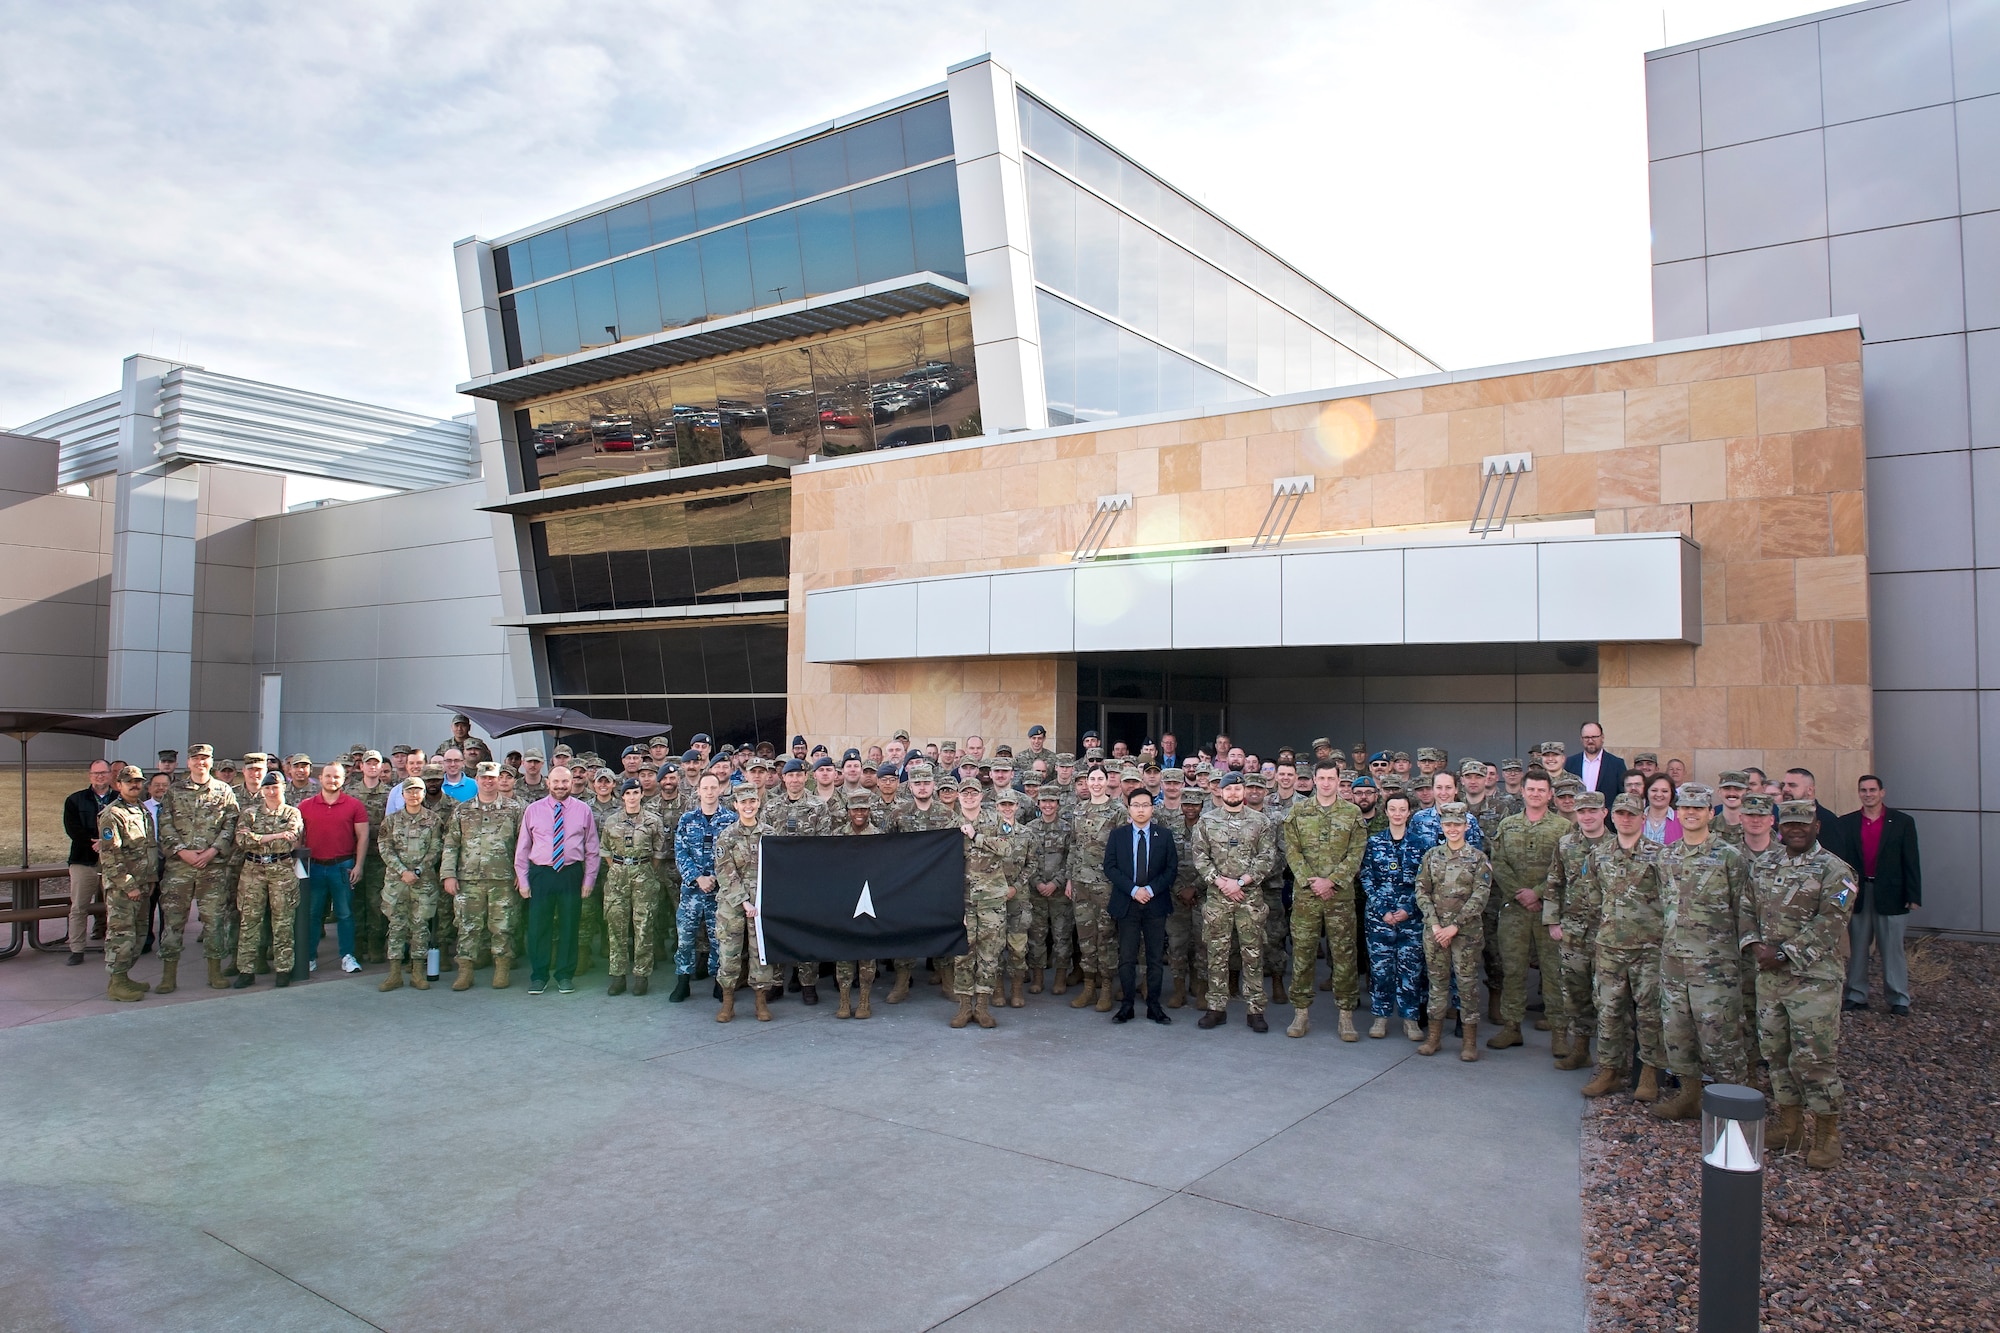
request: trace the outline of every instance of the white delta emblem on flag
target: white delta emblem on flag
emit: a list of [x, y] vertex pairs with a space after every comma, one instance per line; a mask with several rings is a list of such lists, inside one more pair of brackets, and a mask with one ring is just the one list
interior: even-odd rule
[[857, 918], [865, 914], [872, 918], [876, 917], [868, 882], [865, 879], [853, 915]]

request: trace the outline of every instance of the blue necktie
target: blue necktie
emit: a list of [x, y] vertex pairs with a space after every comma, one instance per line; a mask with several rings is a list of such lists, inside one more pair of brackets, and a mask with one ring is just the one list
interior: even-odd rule
[[553, 828], [553, 869], [560, 871], [564, 864], [563, 846], [564, 836], [564, 821], [563, 808], [564, 802], [558, 801], [555, 805]]

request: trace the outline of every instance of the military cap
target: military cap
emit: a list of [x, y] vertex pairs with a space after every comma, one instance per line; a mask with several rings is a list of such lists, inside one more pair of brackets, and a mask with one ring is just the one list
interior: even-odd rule
[[1359, 790], [1365, 788], [1373, 790], [1377, 787], [1371, 775], [1362, 774], [1353, 778], [1351, 785], [1352, 790]]
[[760, 755], [753, 758], [746, 766], [747, 771], [774, 771], [777, 766], [773, 759]]
[[464, 713], [455, 713], [451, 719], [453, 724], [464, 723], [470, 727], [471, 721]]
[[1552, 784], [1553, 790], [1559, 794], [1567, 792], [1581, 791], [1582, 787], [1581, 779], [1575, 775], [1565, 772], [1555, 776]]
[[392, 746], [391, 752], [393, 756], [400, 757], [409, 754], [412, 747], [406, 744], [397, 744]]
[[1062, 798], [1059, 789], [1052, 784], [1039, 788], [1036, 794], [1037, 801], [1047, 801], [1060, 804]]
[[244, 756], [241, 762], [246, 765], [253, 764], [264, 764], [269, 762], [270, 756], [263, 752], [250, 752]]
[[1467, 805], [1462, 802], [1453, 801], [1441, 803], [1437, 807], [1440, 823], [1467, 823], [1469, 816]]
[[626, 755], [644, 755], [648, 747], [635, 743], [627, 746], [620, 752], [621, 758]]
[[310, 756], [302, 752], [291, 755], [286, 762], [287, 766], [295, 766], [301, 764], [309, 764], [312, 762]]
[[282, 781], [279, 776], [275, 771], [270, 771], [265, 774], [260, 783], [260, 787], [275, 786], [282, 786]]
[[1038, 736], [1047, 736], [1046, 728], [1039, 724], [1035, 724], [1028, 729], [1027, 735], [1031, 737]]
[[1121, 781], [1143, 781], [1143, 772], [1137, 765], [1128, 763], [1121, 767], [1118, 775]]
[[237, 770], [237, 761], [232, 758], [225, 757], [218, 762], [217, 766], [218, 770], [232, 772]]
[[1403, 751], [1395, 751], [1393, 757], [1393, 761], [1407, 761], [1411, 759], [1411, 755], [1407, 752]]
[[621, 796], [627, 792], [643, 790], [641, 783], [635, 777], [627, 777], [617, 785]]
[[906, 745], [911, 742], [912, 738], [911, 733], [906, 729], [898, 728], [892, 732], [891, 740], [904, 742]]
[[510, 764], [502, 764], [500, 768], [500, 775], [510, 777], [518, 780], [521, 776], [519, 770], [514, 766]]
[[443, 765], [436, 761], [429, 761], [422, 766], [422, 775], [424, 779], [444, 777], [445, 773]]
[[575, 751], [573, 746], [565, 742], [557, 744], [554, 748], [553, 753], [560, 755], [574, 755]]
[[801, 733], [792, 737], [789, 744], [792, 747], [802, 746], [806, 744], [806, 739]]
[[1082, 739], [1086, 740], [1101, 739], [1101, 734], [1095, 729], [1086, 729], [1082, 734]]
[[1748, 775], [1744, 772], [1731, 770], [1719, 773], [1716, 785], [1718, 789], [1736, 788], [1741, 789], [1747, 789], [1749, 785]]
[[1784, 801], [1777, 806], [1777, 820], [1779, 824], [1798, 823], [1813, 823], [1818, 817], [1815, 801]]
[[740, 805], [746, 801], [761, 801], [762, 791], [753, 784], [738, 784], [727, 793], [727, 798], [732, 805]]
[[1420, 747], [1416, 754], [1416, 758], [1421, 761], [1427, 760], [1433, 762], [1444, 762], [1444, 752], [1434, 747]]
[[781, 775], [796, 772], [802, 772], [806, 771], [806, 765], [795, 757], [786, 761], [780, 771]]
[[1163, 784], [1181, 784], [1186, 782], [1187, 778], [1186, 773], [1180, 768], [1159, 769]]
[[1329, 737], [1319, 737], [1312, 740], [1310, 749], [1326, 748], [1333, 749], [1333, 744]]
[[811, 765], [814, 770], [834, 767], [833, 761], [822, 753]]
[[1389, 774], [1383, 776], [1377, 785], [1385, 794], [1404, 793], [1408, 792], [1408, 783], [1398, 775]]
[[1475, 758], [1467, 758], [1460, 763], [1459, 770], [1460, 775], [1477, 774], [1483, 776], [1485, 769], [1484, 762]]
[[[598, 781], [616, 781], [620, 776], [607, 767], [599, 765], [595, 768], [592, 777], [593, 786]], [[429, 768], [427, 764], [426, 769], [427, 777]], [[635, 781], [637, 779], [627, 779]]]
[[877, 779], [885, 777], [901, 779], [896, 765], [885, 762], [876, 769]]
[[1540, 752], [1544, 754], [1566, 755], [1566, 746], [1564, 742], [1558, 741], [1547, 741], [1542, 744]]
[[1010, 772], [1014, 771], [1016, 766], [1012, 761], [1011, 754], [1003, 750], [989, 763], [981, 763], [982, 771], [991, 770], [1004, 770]]
[[358, 754], [365, 749], [367, 743], [365, 741], [352, 742], [348, 748], [349, 754]]
[[712, 744], [712, 738], [706, 733], [697, 733], [690, 739], [690, 744], [705, 743]]
[[1519, 759], [1510, 757], [1502, 761], [1499, 766], [1502, 772], [1522, 772], [1524, 767]]
[[1594, 809], [1604, 809], [1606, 803], [1603, 793], [1592, 790], [1577, 795], [1576, 806], [1577, 810]]
[[146, 776], [142, 770], [134, 765], [126, 764], [119, 767], [114, 774], [114, 781], [119, 782], [131, 780], [146, 781]]
[[1751, 793], [1745, 795], [1742, 801], [1741, 810], [1744, 815], [1773, 815], [1776, 810], [1776, 800], [1767, 793]]
[[372, 759], [380, 763], [383, 757], [379, 751], [372, 749], [365, 749], [361, 752], [360, 759], [361, 762], [366, 762]]
[[969, 759], [962, 762], [961, 766], [971, 764], [979, 774], [990, 776], [993, 766], [989, 761], [979, 761], [975, 763]]
[[1291, 767], [1297, 776], [1309, 779], [1313, 770], [1311, 763], [1304, 761], [1300, 761]]
[[501, 767], [497, 762], [485, 761], [477, 764], [475, 771], [475, 778], [498, 777]]
[[1644, 815], [1644, 803], [1640, 797], [1632, 793], [1621, 793], [1613, 799], [1611, 807], [1613, 814], [1622, 813], [1634, 815]]
[[863, 756], [858, 748], [850, 747], [842, 753], [841, 760], [843, 764], [850, 760], [860, 760]]
[[1059, 752], [1056, 756], [1056, 763], [1058, 767], [1074, 767], [1077, 758], [1073, 753], [1065, 752]]
[[1368, 760], [1369, 764], [1393, 762], [1394, 757], [1390, 751], [1383, 750], [1371, 753]]
[[1242, 776], [1242, 781], [1246, 786], [1259, 789], [1269, 790], [1271, 784], [1268, 777], [1260, 772], [1245, 772]]
[[1233, 771], [1225, 774], [1218, 782], [1218, 787], [1226, 787], [1243, 784], [1244, 780], [1243, 776]]
[[1656, 752], [1638, 752], [1633, 757], [1632, 762], [1635, 766], [1642, 763], [1658, 763], [1658, 756]]
[[921, 761], [910, 762], [905, 771], [905, 778], [909, 781], [931, 779], [935, 778], [935, 771], [930, 763]]
[[1016, 790], [1010, 787], [1000, 787], [995, 794], [995, 805], [1006, 804], [1018, 804], [1020, 795]]
[[525, 751], [523, 755], [523, 761], [532, 760], [545, 762], [545, 754], [538, 748], [530, 748]]
[[1716, 803], [1713, 789], [1703, 784], [1689, 782], [1682, 785], [1676, 794], [1674, 803], [1676, 807], [1699, 807], [1710, 808]]
[[1105, 757], [1105, 751], [1100, 747], [1096, 746], [1086, 747], [1085, 756], [1085, 761], [1097, 760], [1102, 761]]
[[[401, 785], [407, 796], [415, 794], [420, 800], [424, 793], [424, 784], [421, 779], [412, 778], [404, 781]], [[275, 774], [267, 775], [267, 781]]]
[[737, 749], [733, 744], [725, 744], [717, 751], [718, 757], [729, 757], [736, 753]]
[[[213, 746], [206, 744], [193, 744], [186, 749], [189, 759], [198, 757], [213, 758]], [[175, 757], [175, 752], [171, 750], [162, 750], [159, 755], [160, 759], [164, 761], [169, 760]]]
[[1180, 805], [1199, 805], [1205, 802], [1205, 794], [1198, 788], [1190, 786], [1184, 789], [1180, 799]]
[[995, 754], [995, 758], [1013, 758], [1013, 751], [1010, 745], [1003, 743], [996, 747]]
[[955, 795], [960, 787], [956, 779], [948, 775], [937, 780], [936, 789], [936, 794], [943, 796]]
[[688, 750], [681, 755], [679, 762], [683, 764], [697, 764], [701, 762], [701, 757], [696, 751]]

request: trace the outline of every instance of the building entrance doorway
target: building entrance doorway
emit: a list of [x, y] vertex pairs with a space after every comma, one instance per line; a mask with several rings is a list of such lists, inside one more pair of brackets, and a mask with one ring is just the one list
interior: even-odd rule
[[1153, 737], [1152, 710], [1105, 708], [1103, 712], [1102, 739], [1108, 756], [1112, 751], [1112, 746], [1122, 741], [1130, 754], [1137, 755], [1143, 744]]

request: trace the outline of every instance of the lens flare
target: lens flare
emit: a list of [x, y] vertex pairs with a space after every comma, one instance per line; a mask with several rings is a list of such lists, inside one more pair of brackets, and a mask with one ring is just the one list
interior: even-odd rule
[[1336, 400], [1323, 405], [1311, 429], [1307, 432], [1306, 457], [1314, 463], [1335, 469], [1367, 448], [1375, 435], [1375, 417], [1368, 400], [1359, 398]]

